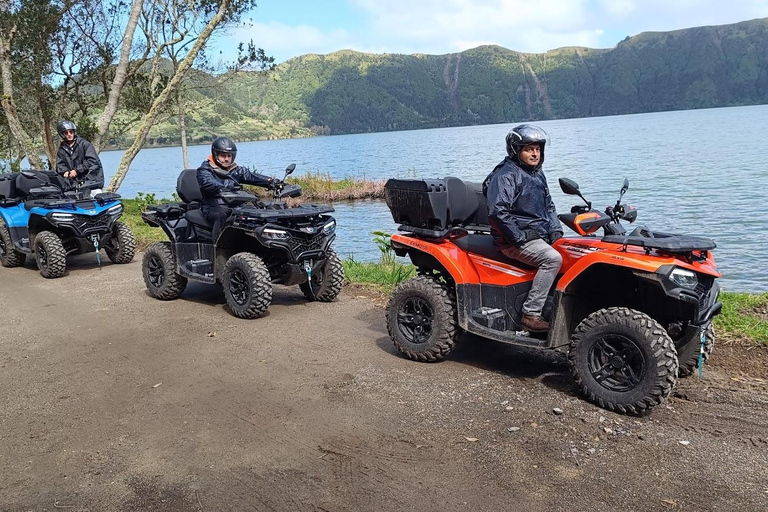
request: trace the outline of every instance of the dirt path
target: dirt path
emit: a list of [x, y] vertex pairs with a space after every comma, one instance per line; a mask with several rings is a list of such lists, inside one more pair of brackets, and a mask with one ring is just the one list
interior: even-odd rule
[[[717, 346], [703, 383], [694, 378], [681, 381], [667, 405], [642, 418], [620, 416], [593, 407], [576, 396], [564, 359], [547, 354], [514, 349], [472, 338], [464, 339], [448, 362], [421, 365], [395, 356], [384, 329], [383, 313], [362, 290], [346, 290], [337, 304], [307, 304], [297, 289], [278, 288], [268, 317], [254, 321], [238, 320], [226, 313], [220, 288], [192, 286], [179, 301], [159, 302], [145, 295], [139, 263], [95, 269], [90, 257], [79, 257], [76, 268], [61, 280], [43, 280], [33, 268], [0, 269], [0, 510], [325, 511], [398, 510], [768, 510], [768, 355], [765, 351]], [[748, 362], [746, 374], [738, 371], [740, 361]]]

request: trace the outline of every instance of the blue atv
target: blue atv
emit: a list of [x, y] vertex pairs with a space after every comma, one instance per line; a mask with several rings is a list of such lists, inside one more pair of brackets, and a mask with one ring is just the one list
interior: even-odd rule
[[95, 252], [100, 263], [100, 251], [102, 247], [112, 262], [122, 264], [131, 262], [136, 252], [136, 240], [128, 225], [118, 220], [124, 210], [118, 194], [100, 193], [91, 198], [91, 190], [96, 184], [66, 179], [51, 171], [37, 171], [31, 170], [0, 176], [0, 263], [5, 267], [15, 267], [23, 265], [27, 255], [33, 255], [42, 276], [48, 278], [59, 278], [66, 272], [66, 259], [68, 255]]

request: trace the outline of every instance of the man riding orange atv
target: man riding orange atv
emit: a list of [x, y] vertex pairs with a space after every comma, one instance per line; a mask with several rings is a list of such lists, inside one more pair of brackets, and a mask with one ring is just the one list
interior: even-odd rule
[[[576, 183], [560, 178], [562, 192], [578, 196], [587, 204], [573, 207], [570, 214], [559, 215], [559, 219], [579, 236], [556, 239], [552, 246], [562, 257], [562, 266], [541, 313], [550, 326], [545, 334], [531, 333], [521, 325], [522, 310], [536, 270], [503, 255], [495, 246], [490, 231], [486, 201], [480, 185], [451, 177], [437, 180], [389, 180], [386, 185], [386, 201], [402, 233], [391, 236], [391, 245], [398, 256], [409, 256], [420, 275], [398, 285], [387, 307], [388, 332], [400, 354], [418, 361], [439, 361], [450, 353], [462, 331], [510, 344], [566, 352], [576, 383], [588, 399], [602, 407], [624, 413], [638, 413], [658, 405], [669, 395], [678, 377], [688, 375], [709, 356], [715, 337], [711, 321], [721, 311], [716, 280], [720, 275], [710, 252], [716, 244], [708, 238], [653, 232], [643, 226], [627, 233], [619, 221], [634, 221], [638, 212], [621, 204], [621, 197], [629, 186], [626, 179], [617, 204], [601, 213], [583, 198]], [[603, 237], [594, 235], [602, 227]]]

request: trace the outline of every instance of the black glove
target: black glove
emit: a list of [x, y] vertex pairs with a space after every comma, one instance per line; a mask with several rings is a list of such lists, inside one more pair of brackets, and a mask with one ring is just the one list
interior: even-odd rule
[[524, 229], [522, 232], [524, 237], [517, 245], [518, 249], [524, 245], [528, 242], [537, 239], [541, 239], [539, 232], [534, 229]]
[[549, 244], [552, 245], [558, 240], [563, 237], [563, 232], [559, 231], [556, 231], [549, 234], [548, 239]]

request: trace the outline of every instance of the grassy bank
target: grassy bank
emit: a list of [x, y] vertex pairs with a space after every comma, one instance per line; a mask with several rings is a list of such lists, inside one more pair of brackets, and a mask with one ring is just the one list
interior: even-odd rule
[[384, 180], [373, 180], [365, 178], [355, 178], [349, 177], [339, 180], [334, 180], [328, 173], [316, 172], [309, 172], [301, 176], [289, 177], [287, 181], [302, 186], [303, 199], [327, 202], [350, 200], [384, 198]]
[[714, 321], [719, 334], [734, 338], [745, 339], [768, 347], [768, 293], [758, 294], [723, 292], [719, 298], [723, 304], [723, 311]]
[[[348, 177], [338, 180], [332, 178], [329, 173], [324, 173], [319, 172], [308, 172], [299, 176], [289, 176], [286, 182], [302, 186], [302, 192], [301, 201], [331, 202], [366, 199], [380, 199], [384, 197], [384, 180], [374, 180], [363, 177]], [[258, 187], [246, 187], [251, 191], [263, 197], [271, 197], [271, 191]]]

